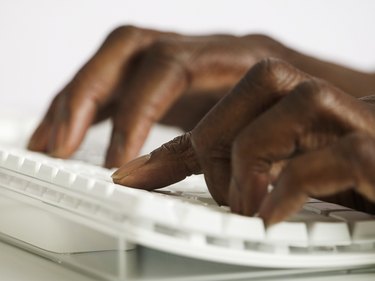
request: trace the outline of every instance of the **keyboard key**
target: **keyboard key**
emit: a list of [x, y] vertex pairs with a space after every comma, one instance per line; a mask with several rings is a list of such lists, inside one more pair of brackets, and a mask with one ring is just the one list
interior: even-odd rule
[[17, 171], [21, 166], [24, 160], [24, 158], [13, 154], [9, 154], [6, 160], [4, 161], [3, 166], [6, 168], [10, 170]]
[[308, 225], [308, 231], [310, 244], [314, 246], [322, 246], [343, 245], [348, 245], [351, 243], [351, 239], [347, 223], [341, 222], [321, 222], [317, 221], [315, 222], [310, 222]]
[[40, 162], [37, 162], [33, 160], [27, 159], [25, 159], [20, 169], [20, 172], [23, 174], [28, 175], [34, 177], [37, 173], [39, 171], [41, 164]]
[[334, 218], [348, 222], [351, 231], [352, 237], [353, 242], [357, 243], [370, 242], [375, 242], [375, 223], [374, 216], [368, 214], [363, 212], [355, 211], [342, 211], [340, 212], [336, 212], [330, 213], [330, 216]]
[[261, 241], [265, 239], [265, 229], [263, 221], [259, 218], [255, 217], [247, 217], [234, 214], [225, 214], [223, 224], [223, 235], [235, 238], [238, 238], [251, 241]]
[[365, 221], [360, 221], [352, 222], [351, 225], [352, 237], [353, 241], [357, 243], [368, 242], [375, 242], [375, 220], [363, 220]]
[[363, 212], [355, 211], [352, 210], [348, 211], [344, 211], [332, 212], [328, 215], [331, 217], [340, 220], [348, 222], [358, 221], [369, 220], [374, 220], [374, 216], [371, 215]]
[[58, 171], [58, 168], [45, 164], [41, 164], [40, 168], [36, 175], [38, 179], [44, 180], [48, 182], [52, 182]]
[[183, 206], [183, 204], [176, 204], [179, 202], [174, 202], [167, 200], [161, 200], [161, 198], [156, 198], [149, 194], [143, 194], [144, 196], [141, 200], [137, 200], [136, 204], [133, 204], [132, 214], [135, 218], [140, 217], [149, 219], [158, 223], [165, 224], [171, 226], [181, 226], [184, 218], [186, 214], [188, 206]]
[[91, 188], [94, 184], [94, 179], [86, 177], [84, 177], [80, 175], [77, 175], [70, 187], [74, 190], [75, 190], [87, 193]]
[[[309, 243], [314, 246], [344, 245], [350, 244], [351, 240], [348, 225], [341, 221], [334, 218], [311, 212], [304, 209], [298, 213], [291, 217], [288, 221], [297, 222], [306, 222], [309, 239]], [[318, 203], [311, 203], [314, 204], [320, 204]]]
[[181, 224], [182, 227], [195, 231], [198, 231], [213, 235], [222, 235], [222, 225], [223, 227], [222, 218], [223, 218], [221, 214], [217, 212], [212, 211], [202, 206], [197, 206], [194, 208], [188, 208], [188, 209], [183, 218]]
[[282, 222], [268, 228], [266, 235], [268, 241], [277, 243], [288, 244], [294, 246], [307, 246], [309, 242], [307, 227], [304, 222]]
[[59, 169], [54, 179], [54, 184], [56, 184], [63, 187], [67, 187], [69, 188], [72, 184], [77, 176], [77, 175], [70, 172], [66, 171], [62, 169]]
[[349, 208], [339, 205], [331, 203], [321, 202], [322, 203], [316, 202], [312, 203], [306, 203], [303, 207], [304, 210], [310, 211], [318, 214], [327, 215], [331, 212], [335, 211], [344, 210], [350, 210]]
[[110, 197], [114, 189], [114, 184], [112, 184], [105, 182], [99, 181], [95, 181], [93, 185], [89, 190], [88, 192], [93, 195], [101, 198], [104, 197]]

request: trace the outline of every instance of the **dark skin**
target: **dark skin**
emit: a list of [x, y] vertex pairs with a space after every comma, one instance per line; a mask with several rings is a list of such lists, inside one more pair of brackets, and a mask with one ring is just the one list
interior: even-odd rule
[[[266, 36], [254, 35], [239, 37], [224, 35], [194, 37], [126, 26], [117, 29], [110, 34], [100, 49], [55, 98], [46, 115], [30, 140], [29, 148], [63, 158], [69, 157], [78, 147], [89, 127], [100, 120], [111, 118], [114, 126], [106, 161], [106, 167], [119, 166], [134, 158], [138, 153], [152, 125], [156, 122], [178, 126], [190, 132], [166, 144], [149, 155], [139, 158], [120, 168], [114, 175], [114, 182], [129, 186], [151, 190], [170, 184], [193, 174], [204, 173], [209, 190], [217, 203], [229, 205], [234, 212], [253, 216], [257, 211], [270, 224], [280, 221], [298, 209], [308, 196], [325, 197], [330, 201], [370, 210], [372, 206], [363, 196], [371, 200], [375, 199], [368, 174], [360, 169], [370, 170], [373, 147], [373, 106], [354, 98], [366, 96], [374, 87], [374, 76], [315, 59], [297, 52]], [[273, 181], [275, 190], [267, 196], [266, 186]], [[276, 57], [283, 60], [261, 60], [268, 57]], [[216, 104], [214, 108], [198, 123], [197, 122]], [[308, 168], [300, 163], [310, 163]], [[354, 188], [356, 193], [347, 193]]]
[[[230, 93], [221, 100], [201, 121], [193, 130], [165, 144], [148, 155], [139, 158], [121, 167], [113, 176], [114, 182], [128, 186], [150, 190], [168, 185], [181, 180], [190, 175], [203, 173], [209, 190], [215, 200], [220, 204], [229, 205], [233, 212], [249, 216], [258, 213], [268, 225], [281, 221], [300, 209], [308, 196], [321, 198], [329, 196], [332, 201], [370, 212], [374, 212], [375, 203], [375, 176], [373, 170], [375, 160], [375, 106], [352, 97], [331, 84], [302, 72], [285, 62], [269, 58], [260, 62], [251, 69]], [[267, 194], [267, 185], [274, 184], [274, 190]]]

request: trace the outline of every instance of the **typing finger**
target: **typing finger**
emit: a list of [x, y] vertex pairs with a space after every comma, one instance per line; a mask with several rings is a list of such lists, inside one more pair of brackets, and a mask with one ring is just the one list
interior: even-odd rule
[[81, 142], [87, 129], [92, 123], [98, 111], [113, 99], [113, 95], [114, 91], [126, 73], [129, 60], [144, 48], [151, 42], [155, 32], [146, 30], [142, 30], [132, 27], [120, 27], [110, 34], [98, 51], [76, 75], [72, 81], [58, 94], [43, 120], [31, 138], [29, 145], [29, 149], [47, 152], [55, 156], [62, 157], [67, 157], [74, 152]]
[[[174, 105], [178, 105], [182, 95], [188, 92], [202, 93], [206, 92], [223, 94], [221, 90], [230, 88], [255, 60], [255, 56], [249, 55], [252, 51], [248, 46], [248, 41], [237, 37], [217, 35], [219, 36], [193, 37], [181, 36], [172, 38], [161, 37], [148, 48], [121, 96], [121, 100], [114, 118], [114, 127], [110, 146], [108, 150], [106, 163], [107, 167], [117, 167], [134, 158], [138, 153], [152, 125], [161, 120]], [[202, 115], [201, 110], [208, 110], [206, 105], [199, 111], [192, 111], [185, 117], [196, 121], [196, 115]], [[186, 121], [179, 123], [175, 120], [175, 125], [192, 124]], [[208, 101], [207, 105], [212, 106], [212, 102]]]
[[[253, 122], [236, 138], [232, 151], [232, 178], [230, 188], [240, 189], [242, 195], [242, 213], [246, 215], [253, 215], [258, 211], [263, 198], [266, 194], [267, 187], [270, 182], [270, 171], [275, 161], [288, 160], [302, 153], [318, 149], [336, 142], [342, 137], [354, 131], [360, 131], [375, 135], [375, 131], [372, 125], [375, 120], [374, 113], [363, 103], [322, 81], [313, 79], [301, 83], [276, 105]], [[229, 205], [235, 209], [236, 198]], [[307, 163], [301, 169], [308, 169]]]
[[[214, 199], [220, 204], [226, 204], [228, 195], [228, 188], [230, 177], [230, 152], [232, 142], [240, 131], [252, 120], [280, 99], [292, 88], [298, 83], [308, 76], [303, 73], [298, 71], [288, 64], [275, 60], [266, 60], [257, 64], [234, 89], [209, 112], [191, 133], [191, 143], [195, 157], [199, 160], [200, 165], [205, 176], [207, 184]], [[137, 187], [142, 188], [141, 181], [145, 174], [142, 171], [147, 169], [148, 163], [137, 169], [137, 172], [132, 173], [133, 183], [139, 178], [137, 184], [132, 185]], [[128, 172], [128, 164], [119, 169], [119, 174], [126, 175]], [[179, 150], [175, 148], [176, 159], [181, 160], [185, 157], [179, 155]], [[125, 179], [121, 182], [125, 185], [130, 185], [130, 181]], [[160, 173], [173, 173], [173, 170], [166, 170]], [[153, 161], [157, 160], [156, 153]], [[161, 156], [159, 161], [164, 161]]]
[[297, 70], [290, 65], [281, 61], [273, 59], [267, 59], [256, 64], [242, 79], [227, 96], [224, 97], [201, 121], [192, 132], [192, 143], [195, 150], [205, 176], [206, 182], [212, 196], [220, 204], [228, 204], [228, 188], [230, 184], [231, 172], [231, 155], [232, 143], [240, 132], [250, 123], [265, 111], [273, 106], [301, 81], [307, 79], [307, 75]]
[[375, 151], [375, 140], [366, 134], [356, 132], [343, 137], [339, 142], [327, 147], [304, 154], [291, 160], [281, 174], [278, 182], [273, 190], [265, 199], [259, 212], [259, 214], [265, 221], [268, 225], [276, 223], [285, 219], [300, 209], [308, 196], [330, 196], [353, 188], [375, 204], [375, 187], [374, 189], [375, 178], [370, 170], [374, 167]]
[[142, 156], [126, 164], [116, 171], [112, 176], [115, 183], [121, 184], [126, 186], [139, 188], [149, 190], [160, 188], [179, 181], [191, 175], [200, 173], [200, 166], [191, 145], [190, 137], [190, 133], [187, 133], [172, 140], [154, 151], [149, 155]]
[[113, 130], [110, 145], [107, 152], [106, 167], [117, 167], [136, 157], [147, 136], [151, 126], [161, 118], [167, 110], [186, 89], [188, 86], [188, 76], [184, 65], [178, 60], [179, 52], [175, 53], [165, 49], [163, 44], [156, 44], [148, 52], [140, 63], [136, 72], [125, 89], [115, 113], [113, 120]]

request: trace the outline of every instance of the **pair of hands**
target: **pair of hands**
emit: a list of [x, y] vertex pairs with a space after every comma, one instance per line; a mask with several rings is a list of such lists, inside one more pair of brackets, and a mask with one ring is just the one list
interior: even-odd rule
[[[31, 139], [29, 147], [34, 150], [43, 151], [59, 157], [68, 157], [78, 147], [90, 125], [105, 118], [112, 118], [114, 127], [106, 162], [106, 166], [118, 166], [136, 157], [153, 123], [158, 122], [178, 126], [191, 131], [162, 146], [150, 154], [132, 161], [119, 169], [113, 176], [115, 182], [129, 186], [151, 190], [176, 182], [192, 174], [204, 173], [209, 190], [217, 203], [229, 205], [234, 212], [246, 215], [260, 214], [268, 225], [280, 221], [299, 209], [308, 196], [323, 197], [341, 204], [372, 212], [374, 205], [367, 200], [375, 201], [375, 177], [371, 171], [375, 164], [375, 117], [372, 103], [358, 100], [326, 82], [313, 77], [314, 71], [352, 94], [355, 88], [349, 79], [369, 79], [353, 71], [298, 54], [272, 39], [261, 35], [238, 37], [219, 35], [203, 37], [191, 37], [130, 27], [116, 29], [107, 39], [98, 52], [55, 99], [45, 117]], [[279, 57], [305, 69], [308, 74], [281, 60], [261, 59], [270, 56]], [[268, 183], [274, 183], [274, 191], [267, 193]], [[250, 67], [251, 68], [238, 84], [225, 96]], [[365, 82], [358, 86], [362, 91]], [[214, 104], [214, 109], [205, 115]]]

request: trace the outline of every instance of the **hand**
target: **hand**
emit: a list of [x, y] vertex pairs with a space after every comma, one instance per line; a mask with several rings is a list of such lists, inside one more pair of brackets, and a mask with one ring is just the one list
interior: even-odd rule
[[[241, 214], [251, 216], [258, 213], [268, 225], [281, 221], [300, 209], [308, 196], [319, 197], [331, 196], [331, 200], [353, 207], [374, 212], [375, 205], [364, 199], [375, 202], [375, 110], [374, 105], [358, 100], [326, 82], [312, 77], [287, 63], [277, 60], [264, 60], [253, 67], [229, 94], [222, 99], [201, 121], [192, 131], [165, 144], [150, 154], [137, 159], [120, 168], [113, 176], [115, 182], [123, 185], [150, 190], [171, 184], [193, 174], [203, 173], [209, 190], [215, 200], [220, 204], [229, 205], [232, 211]], [[272, 183], [274, 188], [269, 194], [266, 187]]]
[[181, 127], [186, 130], [192, 129], [196, 124], [221, 97], [241, 78], [248, 68], [260, 59], [271, 55], [281, 57], [286, 48], [272, 39], [261, 35], [252, 35], [240, 37], [225, 35], [201, 36], [184, 36], [177, 34], [126, 26], [117, 29], [110, 34], [98, 51], [76, 75], [72, 81], [55, 97], [46, 115], [34, 133], [29, 144], [29, 149], [48, 153], [53, 156], [65, 158], [70, 156], [80, 145], [88, 129], [92, 124], [110, 117], [114, 125], [106, 162], [107, 167], [118, 166], [136, 157], [153, 123], [158, 122]]

